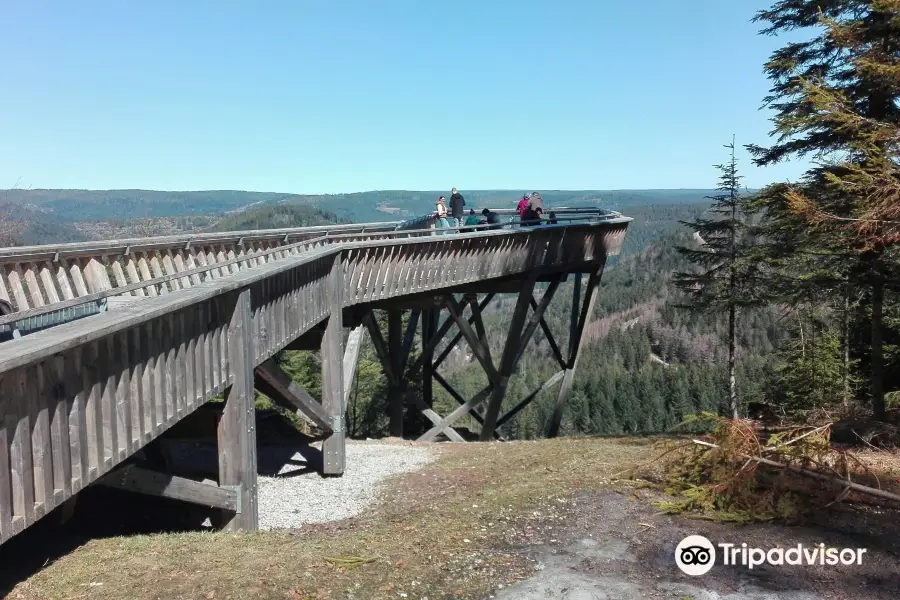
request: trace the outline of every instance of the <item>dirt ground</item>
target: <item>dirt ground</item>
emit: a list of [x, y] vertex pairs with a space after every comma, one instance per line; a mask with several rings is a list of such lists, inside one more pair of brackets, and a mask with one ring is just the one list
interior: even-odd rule
[[[377, 600], [386, 599], [571, 600], [642, 599], [654, 598], [716, 600], [898, 599], [900, 590], [900, 512], [868, 507], [822, 511], [800, 528], [765, 523], [745, 526], [659, 514], [652, 501], [660, 498], [648, 489], [636, 489], [615, 478], [619, 473], [656, 455], [647, 439], [560, 439], [535, 442], [435, 445], [440, 458], [422, 470], [389, 481], [378, 504], [357, 518], [290, 531], [238, 534], [199, 532], [195, 526], [205, 518], [203, 512], [188, 513], [183, 505], [134, 495], [85, 498], [82, 511], [69, 528], [37, 527], [0, 549], [0, 594], [16, 600], [147, 599], [198, 599]], [[792, 566], [745, 568], [716, 564], [709, 573], [695, 578], [681, 573], [674, 561], [676, 544], [689, 534], [702, 534], [714, 542], [730, 542], [764, 548], [815, 544], [868, 549], [861, 566]], [[182, 522], [163, 525], [152, 516], [180, 516]], [[333, 559], [363, 558], [358, 565], [344, 566]]]
[[[518, 549], [529, 553], [537, 564], [534, 576], [496, 594], [496, 600], [528, 600], [549, 599], [586, 600], [666, 598], [708, 600], [811, 600], [816, 599], [883, 600], [900, 598], [900, 544], [897, 513], [868, 508], [835, 510], [821, 513], [816, 521], [797, 528], [758, 523], [744, 526], [659, 514], [651, 502], [659, 497], [647, 491], [624, 492], [607, 490], [576, 494], [566, 527], [542, 530], [530, 544], [521, 544]], [[694, 534], [705, 536], [715, 544], [731, 542], [765, 549], [825, 543], [827, 547], [868, 549], [860, 566], [766, 566], [753, 568], [716, 564], [707, 574], [694, 577], [682, 573], [674, 563], [675, 548], [681, 539]]]

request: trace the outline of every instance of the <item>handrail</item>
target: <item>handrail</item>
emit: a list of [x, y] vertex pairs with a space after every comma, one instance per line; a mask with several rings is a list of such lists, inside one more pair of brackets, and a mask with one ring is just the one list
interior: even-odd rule
[[0, 248], [0, 262], [5, 262], [22, 257], [56, 255], [67, 257], [80, 254], [112, 253], [121, 248], [123, 252], [163, 247], [177, 247], [188, 249], [199, 244], [218, 244], [232, 242], [239, 244], [243, 241], [255, 241], [267, 239], [283, 238], [285, 242], [291, 237], [304, 234], [339, 232], [358, 229], [383, 230], [392, 230], [405, 221], [392, 221], [390, 222], [339, 224], [293, 228], [216, 232], [162, 236], [151, 236], [140, 238], [127, 238], [115, 240], [78, 242]]
[[[413, 230], [393, 230], [364, 233], [347, 233], [330, 236], [326, 235], [258, 252], [251, 257], [243, 256], [158, 277], [94, 293], [89, 294], [43, 306], [15, 312], [0, 317], [0, 325], [4, 325], [105, 299], [174, 280], [186, 278], [265, 256], [319, 244], [334, 244], [350, 238], [352, 243], [362, 244], [366, 242], [356, 239], [362, 236], [370, 240], [389, 238], [410, 237]], [[429, 233], [446, 231], [459, 232], [479, 233], [487, 229], [502, 229], [504, 224], [496, 225], [479, 224], [479, 225], [429, 229]], [[578, 217], [559, 217], [563, 223], [551, 224], [544, 221], [540, 227], [564, 227], [569, 225], [565, 222], [584, 221]], [[538, 223], [540, 221], [530, 221], [525, 224]], [[429, 220], [426, 216], [421, 219]]]
[[[546, 220], [523, 222], [512, 219], [506, 223], [435, 227], [435, 215], [429, 214], [400, 222], [327, 226], [242, 232], [227, 232], [196, 236], [172, 236], [94, 243], [90, 249], [86, 243], [26, 247], [25, 254], [18, 253], [22, 248], [6, 248], [7, 257], [0, 256], [0, 277], [8, 277], [8, 287], [0, 280], [0, 297], [15, 291], [16, 312], [0, 316], [0, 326], [24, 321], [115, 296], [139, 296], [172, 293], [201, 284], [203, 280], [227, 277], [303, 252], [320, 245], [346, 242], [363, 243], [386, 239], [405, 239], [424, 236], [453, 235], [514, 227], [552, 226]], [[555, 210], [557, 224], [564, 227], [574, 222], [622, 219], [621, 214], [601, 209], [561, 207]], [[241, 243], [252, 238], [264, 242], [245, 246]], [[115, 249], [122, 247], [122, 258], [113, 258]], [[70, 265], [64, 260], [73, 254], [77, 256]], [[293, 237], [301, 237], [297, 242], [286, 243]], [[495, 208], [496, 213], [514, 212]]]
[[[289, 228], [198, 233], [110, 240], [24, 246], [0, 248], [0, 262], [8, 262], [15, 259], [57, 255], [67, 257], [78, 254], [113, 253], [120, 248], [123, 252], [164, 247], [188, 249], [199, 244], [209, 244], [273, 239], [282, 237], [286, 243], [290, 237], [312, 233], [323, 233], [327, 235], [358, 229], [365, 234], [365, 230], [384, 231], [406, 231], [414, 228], [407, 225], [430, 220], [434, 216], [429, 214], [402, 221], [395, 221], [368, 223], [353, 223]], [[622, 217], [619, 213], [598, 208], [584, 207], [569, 208], [562, 207], [553, 209], [557, 215], [566, 214], [587, 214], [596, 213], [598, 217], [607, 216]], [[500, 215], [517, 215], [516, 209], [489, 208], [490, 211]], [[476, 209], [476, 214], [480, 214], [480, 210]]]

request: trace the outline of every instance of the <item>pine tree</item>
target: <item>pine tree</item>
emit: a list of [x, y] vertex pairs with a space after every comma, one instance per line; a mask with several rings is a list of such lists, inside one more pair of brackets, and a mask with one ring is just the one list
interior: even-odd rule
[[778, 141], [769, 148], [748, 146], [758, 166], [773, 164], [792, 157], [815, 156], [819, 162], [807, 172], [800, 185], [773, 185], [761, 197], [760, 207], [766, 209], [769, 243], [769, 265], [780, 284], [770, 288], [796, 300], [813, 290], [847, 297], [854, 289], [865, 290], [870, 311], [869, 385], [874, 419], [885, 419], [884, 358], [884, 319], [885, 289], [895, 277], [897, 243], [900, 238], [900, 181], [897, 166], [897, 144], [900, 127], [900, 0], [781, 0], [754, 18], [769, 25], [761, 32], [768, 35], [818, 26], [818, 34], [803, 42], [792, 42], [775, 52], [765, 67], [774, 86], [766, 103], [777, 112], [773, 120]]
[[721, 173], [717, 195], [708, 197], [713, 203], [709, 211], [715, 218], [703, 218], [682, 222], [694, 231], [698, 244], [693, 247], [678, 247], [678, 252], [698, 269], [694, 272], [679, 272], [672, 277], [676, 287], [687, 296], [687, 308], [698, 311], [728, 312], [728, 396], [730, 411], [734, 419], [740, 417], [736, 378], [736, 330], [738, 313], [741, 308], [755, 304], [752, 296], [754, 275], [751, 261], [747, 260], [750, 249], [751, 236], [746, 220], [749, 212], [747, 198], [740, 193], [740, 180], [733, 142], [725, 146], [730, 150], [729, 162], [715, 166]]

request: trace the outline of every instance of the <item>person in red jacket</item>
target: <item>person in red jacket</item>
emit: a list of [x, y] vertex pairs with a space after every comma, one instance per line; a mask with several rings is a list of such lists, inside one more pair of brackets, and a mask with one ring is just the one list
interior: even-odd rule
[[522, 198], [519, 201], [517, 205], [517, 213], [520, 218], [520, 222], [524, 220], [525, 212], [528, 206], [530, 200], [528, 195], [524, 194]]

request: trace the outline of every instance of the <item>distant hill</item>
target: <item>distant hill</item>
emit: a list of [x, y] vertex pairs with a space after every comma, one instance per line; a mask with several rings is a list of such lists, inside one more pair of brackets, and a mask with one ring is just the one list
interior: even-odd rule
[[0, 246], [17, 245], [29, 245], [45, 243], [49, 240], [60, 243], [84, 241], [90, 239], [70, 223], [62, 220], [33, 206], [8, 203], [0, 203]]
[[[227, 214], [269, 205], [294, 204], [319, 208], [349, 221], [380, 221], [401, 219], [424, 214], [432, 210], [437, 196], [450, 194], [447, 190], [422, 191], [389, 190], [329, 195], [300, 195], [296, 194], [238, 191], [208, 191], [174, 192], [139, 190], [14, 190], [0, 191], [2, 201], [30, 206], [63, 222], [90, 221], [108, 221], [125, 219]], [[578, 190], [572, 191], [540, 190], [548, 206], [600, 206], [619, 211], [633, 205], [667, 203], [691, 203], [701, 201], [711, 190]], [[461, 190], [469, 206], [513, 207], [524, 190]]]
[[[250, 229], [272, 227], [289, 227], [338, 222], [373, 222], [402, 220], [432, 212], [436, 198], [449, 191], [387, 190], [335, 195], [313, 195], [236, 191], [173, 192], [138, 190], [14, 190], [0, 190], [0, 246], [9, 244], [8, 238], [19, 244], [37, 244], [174, 234], [182, 231]], [[710, 190], [677, 189], [673, 190], [541, 190], [547, 207], [594, 206], [614, 210], [660, 224], [647, 230], [656, 236], [660, 227], [667, 230], [669, 219], [655, 210], [647, 212], [648, 206], [686, 207], [710, 203], [703, 197], [715, 193]], [[524, 190], [462, 190], [468, 207], [513, 208]], [[633, 240], [628, 246], [641, 247], [644, 241]], [[4, 230], [9, 230], [13, 237], [3, 237]]]
[[315, 207], [289, 204], [268, 206], [261, 206], [229, 215], [216, 223], [209, 231], [244, 231], [242, 230], [306, 227], [346, 222], [335, 215]]

